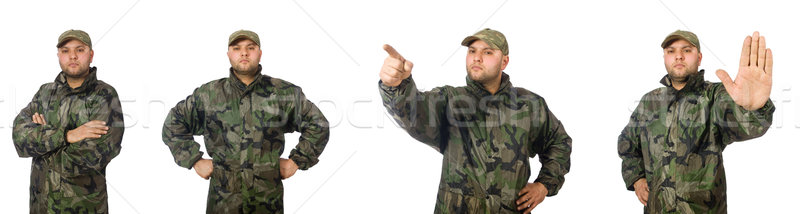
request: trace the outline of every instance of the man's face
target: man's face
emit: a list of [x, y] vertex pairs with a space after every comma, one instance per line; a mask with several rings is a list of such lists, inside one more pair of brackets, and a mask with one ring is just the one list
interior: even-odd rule
[[247, 39], [241, 39], [236, 41], [230, 46], [229, 46], [227, 54], [229, 58], [231, 65], [236, 73], [243, 75], [255, 75], [257, 71], [261, 56], [262, 52], [257, 44], [251, 40]]
[[670, 44], [670, 45], [663, 49], [664, 53], [664, 61], [665, 67], [671, 80], [675, 82], [686, 82], [688, 76], [697, 72], [702, 59], [702, 55], [697, 48], [685, 40], [676, 40]]
[[466, 68], [469, 78], [475, 81], [483, 84], [495, 81], [499, 81], [501, 77], [501, 73], [505, 68], [509, 60], [508, 56], [504, 56], [500, 50], [491, 48], [487, 43], [481, 40], [477, 40], [468, 45], [468, 52], [466, 58]]
[[93, 58], [93, 51], [87, 45], [80, 41], [75, 39], [72, 39], [59, 48], [57, 54], [60, 66], [67, 76], [71, 78], [80, 78], [86, 76], [88, 73], [90, 64]]

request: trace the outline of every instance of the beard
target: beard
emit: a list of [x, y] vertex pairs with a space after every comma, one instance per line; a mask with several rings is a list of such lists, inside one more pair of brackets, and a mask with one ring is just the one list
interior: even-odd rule
[[698, 66], [696, 66], [686, 65], [686, 70], [683, 72], [678, 71], [673, 67], [669, 67], [667, 68], [668, 74], [668, 76], [672, 82], [683, 83], [687, 82], [689, 76], [698, 73]]
[[75, 79], [82, 78], [88, 75], [89, 71], [89, 65], [87, 64], [85, 65], [79, 65], [75, 70], [67, 66], [69, 65], [61, 65], [62, 70], [66, 76], [66, 77]]
[[470, 69], [473, 65], [467, 65], [466, 69], [468, 74], [468, 76], [470, 79], [479, 83], [484, 84], [495, 81], [495, 79], [499, 79], [500, 77], [500, 69], [500, 64], [496, 65], [498, 66], [492, 67], [487, 67], [479, 71], [473, 71]]
[[257, 63], [251, 63], [248, 65], [243, 65], [239, 63], [233, 65], [234, 70], [237, 74], [241, 75], [250, 76], [255, 75], [258, 71], [259, 64]]

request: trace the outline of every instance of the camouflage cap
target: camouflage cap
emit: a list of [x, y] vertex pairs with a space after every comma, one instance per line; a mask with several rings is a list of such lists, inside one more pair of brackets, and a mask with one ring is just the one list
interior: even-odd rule
[[504, 55], [508, 55], [509, 51], [507, 41], [504, 35], [500, 32], [489, 28], [486, 28], [472, 35], [465, 38], [460, 44], [464, 46], [469, 46], [473, 42], [477, 40], [481, 40], [487, 43], [492, 48], [501, 50]]
[[228, 47], [229, 46], [231, 46], [236, 40], [244, 38], [247, 39], [251, 40], [256, 43], [256, 45], [260, 46], [260, 40], [258, 36], [255, 32], [247, 30], [239, 30], [232, 33], [229, 37]]
[[694, 46], [698, 49], [698, 52], [700, 52], [700, 48], [699, 41], [697, 37], [694, 33], [688, 31], [676, 30], [676, 31], [668, 35], [663, 41], [661, 45], [662, 48], [665, 48], [673, 42], [680, 39], [685, 40]]
[[90, 49], [92, 48], [92, 44], [90, 36], [85, 32], [81, 30], [77, 30], [71, 29], [64, 32], [59, 36], [57, 46], [55, 47], [59, 48], [62, 47], [65, 43], [73, 39], [79, 40], [80, 41], [87, 45]]

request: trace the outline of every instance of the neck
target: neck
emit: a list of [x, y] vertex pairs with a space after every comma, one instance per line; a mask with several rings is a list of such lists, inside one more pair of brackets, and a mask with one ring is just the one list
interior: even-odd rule
[[673, 88], [677, 90], [680, 90], [685, 87], [686, 83], [687, 82], [673, 82], [672, 85]]
[[490, 94], [494, 95], [498, 91], [500, 87], [500, 82], [498, 78], [497, 81], [493, 81], [486, 83], [482, 83], [483, 86], [485, 90], [486, 90], [491, 93]]
[[80, 87], [86, 78], [86, 75], [79, 77], [71, 77], [67, 76], [66, 79], [68, 84], [70, 88], [74, 89]]
[[256, 76], [256, 74], [252, 75], [247, 75], [239, 74], [238, 72], [234, 72], [235, 76], [247, 86], [248, 86], [255, 80]]

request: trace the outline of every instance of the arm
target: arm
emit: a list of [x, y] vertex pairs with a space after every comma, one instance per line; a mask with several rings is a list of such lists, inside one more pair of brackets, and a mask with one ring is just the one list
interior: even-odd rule
[[766, 133], [771, 125], [775, 108], [774, 104], [769, 100], [761, 107], [755, 110], [748, 110], [741, 106], [735, 103], [726, 90], [719, 85], [714, 95], [714, 101], [711, 107], [711, 120], [719, 135], [721, 142], [726, 145], [730, 144], [734, 142], [747, 140], [761, 136]]
[[323, 151], [329, 139], [329, 126], [328, 122], [323, 114], [311, 101], [307, 100], [299, 86], [294, 93], [293, 108], [291, 110], [293, 113], [292, 121], [289, 123], [293, 131], [301, 132], [298, 144], [291, 152], [289, 157], [299, 169], [305, 170], [315, 165], [319, 161], [319, 157]]
[[204, 118], [204, 113], [201, 109], [202, 104], [199, 98], [199, 88], [192, 94], [172, 108], [165, 120], [162, 130], [162, 140], [170, 149], [176, 163], [180, 166], [190, 170], [196, 162], [201, 159], [203, 152], [200, 151], [200, 144], [194, 141], [193, 135], [202, 135], [204, 132], [203, 126]]
[[446, 133], [443, 123], [448, 120], [444, 119], [447, 100], [444, 92], [442, 88], [437, 89], [427, 92], [419, 92], [416, 87], [411, 75], [413, 64], [400, 55], [393, 47], [387, 44], [382, 47], [389, 55], [385, 60], [380, 72], [380, 76], [379, 87], [384, 106], [397, 122], [402, 127], [414, 138], [432, 147], [438, 151], [443, 152], [446, 141], [441, 136], [443, 132]]
[[547, 190], [547, 196], [551, 196], [556, 195], [563, 184], [565, 180], [565, 174], [569, 173], [570, 165], [570, 156], [572, 148], [571, 138], [566, 132], [562, 124], [549, 109], [543, 98], [538, 98], [538, 112], [532, 112], [534, 115], [532, 122], [531, 144], [528, 148], [530, 149], [529, 154], [537, 153], [542, 166], [538, 176], [535, 182], [542, 183]]
[[735, 142], [754, 138], [763, 135], [771, 125], [773, 112], [775, 108], [769, 97], [771, 92], [773, 68], [773, 58], [771, 49], [767, 48], [765, 38], [755, 31], [754, 34], [745, 38], [740, 57], [739, 71], [733, 81], [725, 70], [718, 70], [717, 75], [722, 82], [724, 89], [718, 85], [713, 86], [718, 90], [714, 90], [711, 117], [714, 127], [718, 129], [719, 137], [715, 140], [720, 140], [725, 145]]
[[115, 90], [109, 87], [87, 97], [86, 111], [88, 111], [88, 121], [92, 121], [96, 120], [106, 122], [108, 129], [107, 133], [102, 135], [98, 138], [85, 138], [66, 147], [64, 151], [60, 153], [55, 163], [61, 165], [64, 173], [75, 176], [89, 174], [96, 172], [104, 173], [106, 167], [110, 161], [120, 153], [121, 147], [121, 143], [124, 131], [124, 124], [121, 106], [118, 96]]
[[640, 129], [642, 126], [640, 118], [641, 112], [645, 111], [644, 108], [644, 103], [646, 101], [646, 95], [640, 99], [640, 102], [636, 109], [632, 114], [628, 123], [624, 128], [618, 138], [618, 155], [622, 160], [621, 173], [627, 190], [633, 191], [635, 190], [634, 185], [639, 179], [646, 177], [645, 172], [645, 167], [640, 138]]
[[39, 96], [43, 94], [46, 96], [49, 92], [42, 86], [33, 98], [31, 102], [23, 109], [19, 113], [14, 120], [12, 138], [17, 152], [20, 157], [38, 157], [54, 151], [67, 145], [65, 137], [65, 129], [54, 124], [47, 124], [43, 125], [35, 123], [31, 117], [36, 113], [44, 113], [41, 109], [41, 102], [48, 102]]
[[383, 84], [379, 83], [380, 92], [384, 106], [388, 112], [402, 128], [406, 130], [412, 137], [432, 147], [441, 153], [447, 140], [442, 138], [442, 133], [446, 132], [444, 124], [447, 120], [445, 113], [447, 100], [443, 88], [439, 88], [426, 92], [419, 92], [416, 87], [412, 77], [403, 80], [397, 87], [390, 87]]

